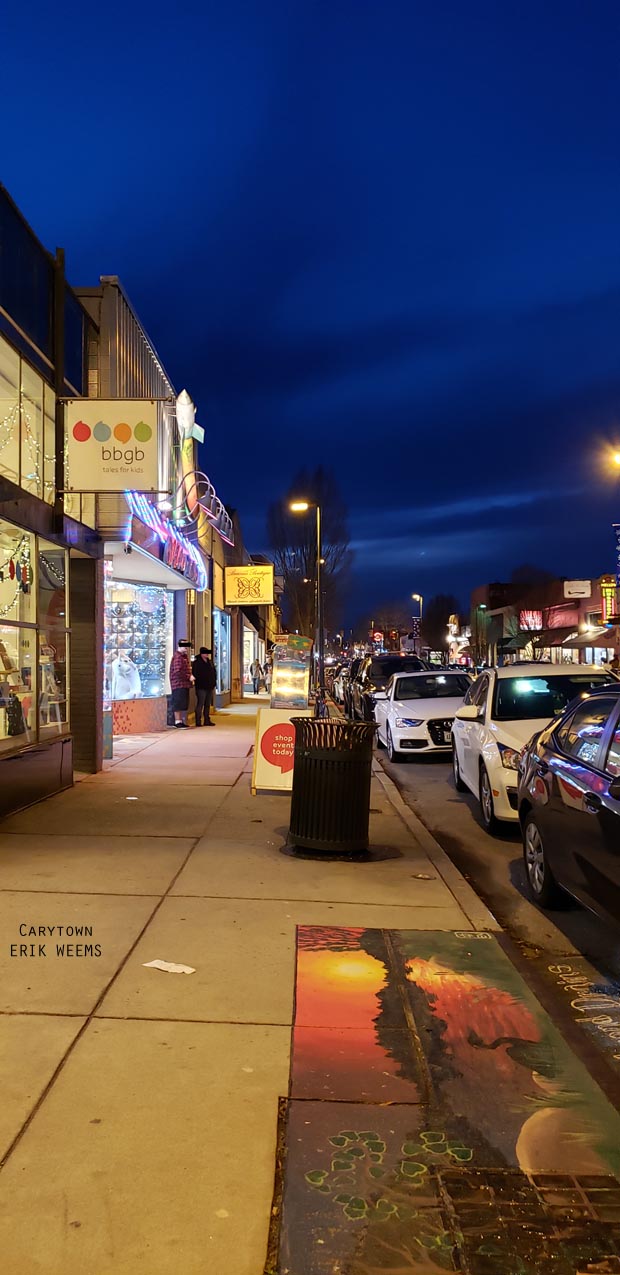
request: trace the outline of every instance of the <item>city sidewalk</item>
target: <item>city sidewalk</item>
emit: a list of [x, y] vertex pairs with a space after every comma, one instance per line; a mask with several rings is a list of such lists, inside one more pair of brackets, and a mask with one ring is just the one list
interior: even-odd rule
[[[1, 989], [0, 1122], [1, 1187], [0, 1250], [6, 1275], [263, 1275], [274, 1192], [279, 1102], [289, 1094], [290, 1051], [294, 1012], [297, 926], [310, 948], [327, 933], [338, 950], [366, 935], [452, 934], [470, 949], [490, 946], [466, 941], [468, 936], [498, 929], [492, 917], [400, 799], [379, 767], [372, 781], [371, 858], [364, 862], [298, 858], [282, 852], [288, 827], [289, 798], [249, 794], [256, 707], [245, 705], [218, 712], [216, 729], [176, 731], [127, 740], [105, 772], [0, 824]], [[172, 973], [145, 966], [155, 960], [191, 966], [193, 973]]]

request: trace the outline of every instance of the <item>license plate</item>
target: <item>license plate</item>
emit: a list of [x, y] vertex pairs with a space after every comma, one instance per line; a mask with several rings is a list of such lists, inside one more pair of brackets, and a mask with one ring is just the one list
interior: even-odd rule
[[444, 743], [447, 744], [451, 744], [451, 732], [447, 731], [444, 731], [443, 734]]

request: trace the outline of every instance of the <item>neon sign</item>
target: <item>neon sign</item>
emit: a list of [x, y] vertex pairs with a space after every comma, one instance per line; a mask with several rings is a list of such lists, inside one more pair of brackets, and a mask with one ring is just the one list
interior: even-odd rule
[[[165, 564], [183, 575], [201, 591], [207, 588], [207, 573], [202, 557], [196, 548], [146, 497], [143, 493], [129, 491], [125, 493], [131, 514], [136, 517], [154, 533], [162, 547], [161, 556]], [[130, 528], [128, 528], [127, 539], [130, 539]]]

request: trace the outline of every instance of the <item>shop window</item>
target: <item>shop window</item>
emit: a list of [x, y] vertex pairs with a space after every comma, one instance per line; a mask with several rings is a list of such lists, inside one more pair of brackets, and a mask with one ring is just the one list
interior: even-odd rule
[[20, 363], [19, 356], [5, 340], [0, 337], [0, 471], [14, 483], [19, 484], [20, 476]]
[[171, 592], [161, 587], [117, 581], [108, 573], [105, 591], [105, 626], [104, 701], [165, 696], [168, 689], [168, 672], [172, 656], [173, 642], [173, 600]]
[[226, 693], [230, 691], [230, 616], [226, 613], [214, 608], [213, 617], [213, 642], [214, 660], [217, 676], [217, 693]]
[[55, 419], [56, 397], [54, 391], [45, 384], [44, 391], [43, 444], [44, 459], [43, 464], [43, 497], [47, 503], [54, 505], [55, 495]]
[[21, 487], [40, 498], [43, 493], [43, 379], [22, 359], [21, 370]]
[[0, 623], [4, 621], [18, 623], [35, 623], [36, 617], [34, 582], [34, 535], [0, 519]]
[[39, 623], [44, 632], [50, 624], [66, 628], [69, 624], [67, 598], [67, 554], [65, 549], [39, 539], [38, 573]]
[[36, 630], [0, 624], [0, 752], [13, 749], [17, 746], [32, 743], [36, 738]]
[[49, 622], [39, 633], [39, 730], [41, 738], [63, 733], [69, 728], [69, 638], [65, 629]]

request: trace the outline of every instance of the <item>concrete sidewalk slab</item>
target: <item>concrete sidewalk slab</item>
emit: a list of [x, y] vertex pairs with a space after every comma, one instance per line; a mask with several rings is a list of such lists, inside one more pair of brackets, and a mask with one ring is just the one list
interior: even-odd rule
[[0, 1240], [3, 1268], [12, 1275], [127, 1275], [224, 1275], [257, 1275], [263, 1267], [272, 1194], [278, 1096], [286, 1091], [289, 1028], [194, 1024], [97, 1022], [87, 1029], [4, 1171]]
[[35, 897], [23, 900], [23, 910], [36, 906], [38, 911], [48, 911], [46, 900], [36, 898], [37, 892], [162, 895], [194, 844], [191, 838], [158, 838], [156, 843], [152, 837], [115, 837], [107, 835], [55, 835], [13, 834], [0, 832], [0, 890], [32, 892]]
[[[89, 1014], [109, 981], [118, 969], [159, 901], [156, 897], [115, 896], [57, 893], [36, 894], [6, 891], [1, 897], [3, 943], [0, 949], [0, 1012], [38, 1011], [59, 1014]], [[20, 935], [20, 925], [27, 929], [31, 926], [92, 927], [92, 935], [58, 935], [38, 936]], [[75, 949], [78, 944], [100, 946], [100, 955], [79, 955]], [[34, 955], [10, 956], [13, 943], [17, 947], [34, 945]], [[65, 948], [65, 955], [57, 955], [57, 944]], [[39, 944], [44, 945], [44, 954], [39, 953]], [[67, 955], [67, 945], [71, 945], [72, 955]]]
[[[176, 771], [183, 786], [210, 786], [217, 785], [232, 786], [243, 772], [243, 763], [241, 759], [217, 759], [207, 758], [196, 766], [193, 759], [190, 767], [178, 763]], [[170, 780], [170, 767], [161, 763], [157, 765], [140, 765], [127, 762], [123, 766], [106, 773], [100, 781], [98, 777], [90, 777], [91, 782], [102, 782], [107, 785], [127, 783], [147, 783], [168, 784]]]
[[[292, 1018], [296, 926], [300, 924], [373, 927], [379, 925], [409, 928], [415, 918], [416, 929], [468, 929], [463, 911], [453, 904], [441, 907], [317, 903], [305, 900], [260, 900], [181, 898], [167, 897], [126, 965], [96, 1011], [99, 1016], [180, 1019], [208, 1021], [289, 1024]], [[187, 964], [197, 969], [191, 976], [174, 976], [143, 968], [143, 963], [157, 958]]]
[[383, 903], [396, 906], [450, 906], [453, 901], [451, 893], [437, 873], [430, 872], [426, 856], [412, 852], [396, 858], [362, 862], [294, 858], [281, 852], [280, 847], [223, 839], [207, 834], [198, 843], [171, 890], [172, 895], [236, 897], [254, 899], [297, 899], [377, 905]]
[[[112, 787], [104, 779], [96, 785], [82, 785], [49, 799], [45, 804], [45, 833], [61, 833], [69, 831], [73, 834], [105, 833], [127, 836], [145, 835], [177, 837], [182, 834], [193, 837], [203, 834], [213, 814], [228, 792], [228, 786], [207, 785], [201, 790], [194, 786], [175, 783], [172, 775], [167, 786], [122, 778]], [[1, 824], [2, 832], [25, 832], [42, 834], [41, 806], [37, 805], [9, 818]], [[138, 797], [136, 801], [128, 801], [127, 796]]]
[[[11, 1143], [23, 1126], [71, 1044], [86, 1020], [82, 1017], [67, 1017], [40, 1015], [34, 1021], [31, 1015], [3, 1015], [1, 1026], [2, 1042], [0, 1052], [0, 1091], [2, 1095], [0, 1106], [0, 1161], [4, 1157]], [[37, 1049], [32, 1049], [33, 1031], [36, 1031]]]

